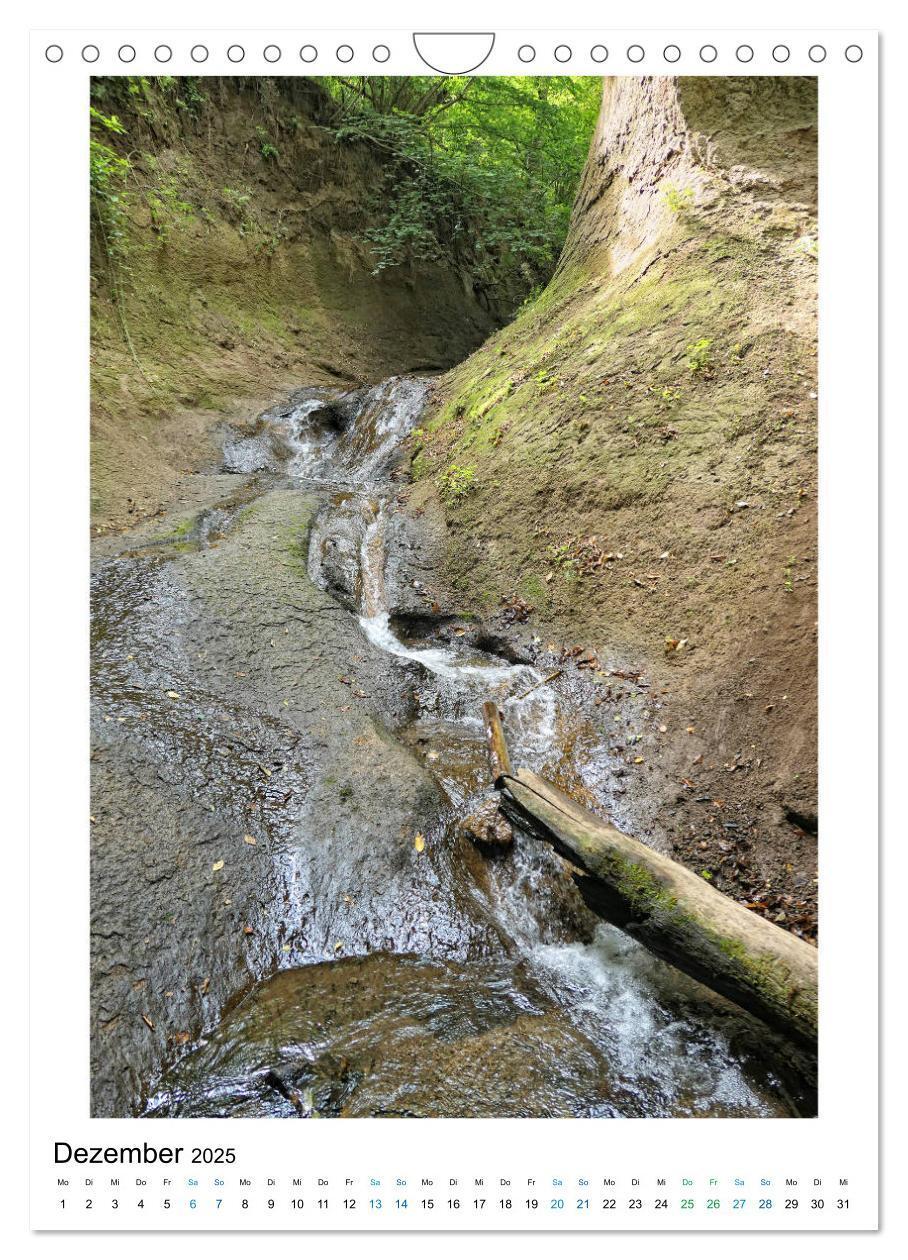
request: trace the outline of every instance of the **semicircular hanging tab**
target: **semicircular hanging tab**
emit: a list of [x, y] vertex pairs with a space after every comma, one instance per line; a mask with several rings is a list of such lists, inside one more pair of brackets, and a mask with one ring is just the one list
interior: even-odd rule
[[421, 32], [413, 34], [414, 46], [422, 61], [437, 72], [446, 75], [457, 75], [468, 74], [483, 64], [491, 53], [495, 39], [494, 33], [462, 32]]

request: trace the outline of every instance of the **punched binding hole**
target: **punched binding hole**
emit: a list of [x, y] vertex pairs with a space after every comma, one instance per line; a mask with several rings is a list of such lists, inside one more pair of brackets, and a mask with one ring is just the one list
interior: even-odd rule
[[675, 45], [668, 45], [663, 51], [663, 57], [665, 61], [672, 63], [677, 62], [681, 56], [681, 51], [679, 47]]
[[278, 61], [282, 55], [281, 50], [277, 45], [267, 45], [263, 51], [263, 58], [270, 63], [274, 63]]
[[301, 60], [307, 63], [310, 63], [315, 61], [318, 55], [317, 48], [310, 44], [308, 44], [301, 47], [299, 55]]
[[336, 49], [336, 56], [338, 60], [344, 63], [348, 63], [353, 59], [354, 51], [350, 45], [342, 44]]
[[48, 61], [52, 63], [57, 63], [62, 60], [63, 54], [63, 49], [58, 45], [54, 44], [49, 46], [45, 49], [45, 56]]
[[100, 53], [98, 47], [94, 45], [86, 45], [82, 50], [81, 54], [83, 60], [89, 63], [94, 63], [99, 59]]
[[736, 50], [736, 57], [740, 62], [747, 63], [753, 60], [754, 54], [754, 49], [750, 46], [745, 44], [740, 46]]
[[385, 45], [379, 44], [373, 48], [372, 53], [373, 60], [377, 62], [383, 63], [388, 61], [390, 57], [390, 49]]
[[194, 62], [199, 63], [206, 61], [210, 53], [205, 45], [195, 45], [190, 51], [191, 58]]
[[536, 54], [536, 50], [532, 45], [524, 44], [518, 50], [518, 58], [523, 63], [528, 63], [534, 61]]
[[166, 45], [160, 45], [155, 48], [154, 53], [155, 58], [158, 62], [165, 63], [170, 61], [172, 57], [172, 49]]
[[227, 56], [230, 61], [234, 63], [241, 62], [245, 56], [245, 49], [239, 45], [232, 45], [227, 50]]
[[701, 60], [707, 63], [710, 63], [715, 61], [718, 55], [717, 50], [714, 45], [704, 45], [699, 51], [699, 55]]
[[634, 44], [628, 47], [627, 52], [628, 61], [629, 60], [634, 63], [638, 63], [642, 61], [645, 55], [645, 51], [642, 46]]
[[861, 47], [856, 45], [849, 45], [845, 51], [845, 56], [848, 61], [852, 63], [857, 63], [862, 59], [863, 51]]
[[597, 63], [601, 63], [607, 60], [608, 56], [608, 50], [606, 46], [598, 44], [591, 49], [590, 54], [592, 60]]
[[123, 45], [118, 50], [118, 57], [121, 62], [128, 63], [132, 62], [136, 56], [136, 51], [134, 47], [130, 45]]
[[570, 60], [572, 56], [572, 49], [566, 45], [558, 45], [554, 51], [555, 60], [561, 63], [564, 63]]
[[773, 48], [772, 53], [773, 59], [777, 62], [782, 63], [787, 62], [790, 56], [790, 49], [784, 45], [778, 45]]
[[817, 63], [822, 62], [827, 57], [826, 49], [821, 45], [814, 45], [808, 50], [808, 55], [811, 61]]

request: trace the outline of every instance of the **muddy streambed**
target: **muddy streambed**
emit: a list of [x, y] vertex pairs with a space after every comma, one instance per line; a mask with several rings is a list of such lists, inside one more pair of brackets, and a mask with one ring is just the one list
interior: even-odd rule
[[418, 378], [396, 378], [361, 392], [303, 390], [225, 444], [224, 471], [201, 481], [199, 501], [186, 516], [97, 545], [92, 586], [92, 1108], [95, 1115], [200, 1116], [787, 1116], [812, 1110], [810, 1092], [790, 1079], [788, 1056], [759, 1024], [588, 914], [565, 866], [546, 845], [520, 833], [500, 856], [478, 851], [461, 826], [490, 796], [480, 704], [493, 696], [501, 708], [514, 759], [607, 806], [611, 787], [607, 760], [567, 694], [546, 681], [531, 655], [430, 600], [431, 544], [400, 511], [402, 444], [419, 420], [429, 385]]

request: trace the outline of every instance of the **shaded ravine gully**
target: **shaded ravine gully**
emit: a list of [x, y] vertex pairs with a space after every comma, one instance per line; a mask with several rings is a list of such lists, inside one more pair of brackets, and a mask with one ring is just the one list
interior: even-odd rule
[[413, 541], [397, 510], [404, 440], [419, 421], [428, 382], [404, 376], [358, 392], [303, 390], [225, 444], [225, 474], [208, 479], [213, 506], [157, 535], [147, 529], [98, 550], [93, 579], [92, 1110], [100, 1115], [195, 1116], [425, 1115], [768, 1116], [799, 1114], [811, 1106], [766, 1054], [767, 1030], [588, 914], [566, 868], [544, 843], [521, 834], [503, 857], [484, 858], [458, 825], [489, 793], [481, 701], [497, 699], [516, 762], [597, 789], [602, 761], [576, 737], [572, 709], [531, 663], [496, 657], [482, 627], [427, 605], [412, 572]]

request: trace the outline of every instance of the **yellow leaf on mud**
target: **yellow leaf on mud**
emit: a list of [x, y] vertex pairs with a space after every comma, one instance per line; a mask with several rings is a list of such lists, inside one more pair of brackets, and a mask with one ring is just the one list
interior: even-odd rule
[[644, 762], [644, 758], [641, 756], [637, 756], [634, 760], [635, 764], [640, 764]]
[[254, 846], [257, 844], [257, 840], [253, 835], [245, 834], [243, 838], [245, 844]]
[[425, 837], [421, 834], [417, 834], [414, 841], [414, 847], [417, 853], [423, 853], [425, 846]]
[[180, 698], [180, 693], [170, 690], [166, 693], [168, 698], [175, 699]]
[[223, 868], [225, 864], [224, 860], [219, 860], [213, 864], [212, 869], [213, 873], [219, 871]]

